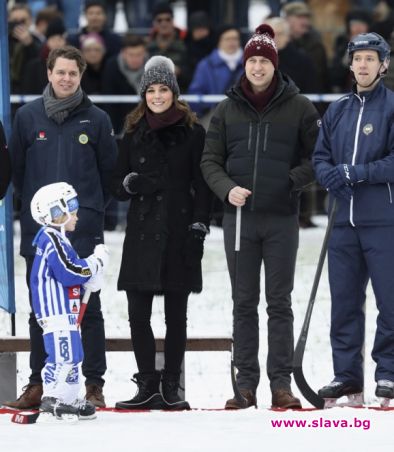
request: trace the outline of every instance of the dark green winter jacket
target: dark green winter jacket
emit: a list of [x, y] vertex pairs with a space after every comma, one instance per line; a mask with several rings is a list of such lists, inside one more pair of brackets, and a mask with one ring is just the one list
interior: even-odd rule
[[249, 210], [287, 215], [295, 214], [298, 210], [299, 193], [302, 188], [313, 181], [314, 177], [310, 159], [318, 133], [319, 114], [311, 102], [305, 97], [299, 94], [299, 90], [291, 79], [278, 72], [278, 86], [275, 94], [263, 112], [259, 113], [247, 100], [243, 94], [239, 84], [227, 92], [228, 98], [221, 102], [216, 108], [209, 127], [201, 163], [202, 172], [208, 184], [213, 191], [225, 204], [225, 209], [230, 211], [235, 208], [229, 204], [227, 199], [229, 191], [237, 185], [251, 190], [252, 194], [247, 200], [245, 207]]

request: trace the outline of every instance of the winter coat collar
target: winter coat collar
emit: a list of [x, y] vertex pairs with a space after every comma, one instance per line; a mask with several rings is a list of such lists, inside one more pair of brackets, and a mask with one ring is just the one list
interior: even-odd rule
[[[280, 104], [286, 101], [290, 98], [298, 94], [299, 94], [299, 90], [291, 78], [287, 75], [278, 70], [276, 72], [278, 79], [277, 85], [275, 93], [268, 104], [266, 109], [263, 111], [265, 112], [269, 110], [271, 106]], [[241, 79], [236, 85], [226, 92], [227, 96], [234, 101], [246, 103], [251, 108], [258, 113], [255, 107], [251, 104], [243, 93], [241, 87]]]

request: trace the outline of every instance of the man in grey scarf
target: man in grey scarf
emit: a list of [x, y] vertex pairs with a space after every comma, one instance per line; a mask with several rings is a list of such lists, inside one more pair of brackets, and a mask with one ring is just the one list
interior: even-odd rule
[[[103, 74], [103, 94], [122, 95], [136, 95], [139, 91], [139, 84], [144, 71], [144, 65], [147, 58], [146, 44], [142, 37], [128, 34], [123, 37], [121, 51], [118, 55], [111, 58], [106, 63]], [[116, 135], [121, 134], [126, 115], [135, 107], [129, 104], [110, 104], [107, 109], [113, 123]]]
[[[68, 237], [81, 259], [89, 256], [97, 244], [103, 243], [104, 210], [109, 201], [109, 180], [116, 158], [117, 150], [110, 119], [106, 113], [91, 103], [80, 87], [81, 77], [87, 65], [80, 51], [72, 46], [51, 50], [47, 60], [47, 73], [49, 82], [41, 97], [19, 108], [16, 114], [9, 145], [13, 161], [13, 179], [16, 195], [21, 200], [21, 254], [26, 260], [28, 286], [35, 252], [32, 243], [38, 228], [31, 216], [29, 206], [34, 193], [43, 186], [55, 182], [67, 182], [77, 190], [79, 199], [78, 228]], [[86, 387], [86, 398], [99, 407], [105, 406], [102, 388], [104, 384], [103, 376], [106, 370], [104, 325], [99, 295], [96, 291], [91, 296], [82, 325], [82, 338], [85, 357], [82, 366]], [[3, 403], [17, 409], [30, 409], [39, 407], [42, 393], [42, 378], [50, 378], [41, 374], [46, 356], [43, 343], [42, 330], [32, 313], [29, 318], [31, 350], [30, 359], [31, 375], [22, 395], [18, 400]], [[74, 303], [72, 308], [79, 306], [80, 294], [78, 286], [70, 289]]]

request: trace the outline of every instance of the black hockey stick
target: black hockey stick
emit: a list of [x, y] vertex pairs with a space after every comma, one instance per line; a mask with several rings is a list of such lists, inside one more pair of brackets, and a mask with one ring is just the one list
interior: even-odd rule
[[318, 287], [327, 251], [328, 241], [333, 227], [336, 209], [336, 199], [334, 198], [325, 234], [313, 283], [304, 321], [294, 354], [293, 368], [294, 378], [297, 385], [300, 391], [305, 398], [309, 402], [315, 407], [320, 409], [324, 408], [324, 399], [319, 396], [308, 384], [304, 376], [302, 365], [309, 328], [312, 312], [314, 305]]
[[[242, 207], [238, 206], [236, 209], [236, 216], [235, 239], [234, 262], [234, 293], [237, 297], [238, 282], [239, 272], [238, 266], [239, 264], [238, 259], [240, 248], [241, 226], [241, 217]], [[235, 398], [242, 408], [248, 408], [248, 402], [246, 398], [242, 395], [237, 384], [236, 377], [236, 369], [234, 361], [234, 332], [233, 337], [231, 351], [231, 380]]]

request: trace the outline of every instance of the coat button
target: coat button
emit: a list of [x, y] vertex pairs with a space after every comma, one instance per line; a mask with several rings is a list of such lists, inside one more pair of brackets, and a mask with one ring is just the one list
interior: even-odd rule
[[141, 157], [140, 156], [139, 161], [141, 164], [145, 163], [146, 159], [145, 157]]
[[142, 221], [144, 220], [144, 215], [142, 214], [139, 215], [139, 220]]
[[140, 236], [140, 240], [144, 240], [145, 236], [146, 235], [142, 234]]
[[157, 195], [156, 197], [157, 201], [161, 201], [163, 199], [162, 195]]
[[139, 199], [141, 201], [143, 201], [144, 200], [144, 196], [142, 194]]
[[155, 239], [156, 241], [160, 240], [160, 234], [155, 234]]

